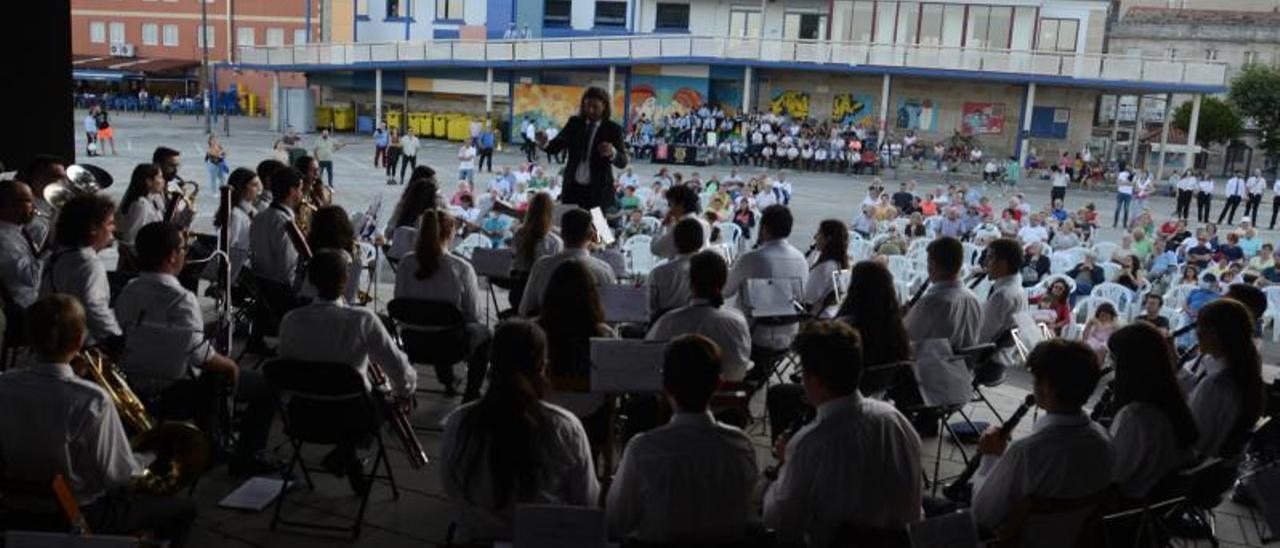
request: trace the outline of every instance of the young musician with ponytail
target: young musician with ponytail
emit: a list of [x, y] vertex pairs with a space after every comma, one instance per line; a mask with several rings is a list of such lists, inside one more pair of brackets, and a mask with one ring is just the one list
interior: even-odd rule
[[1246, 306], [1231, 298], [1223, 298], [1205, 305], [1197, 315], [1196, 332], [1203, 358], [1189, 380], [1188, 402], [1201, 434], [1196, 446], [1201, 456], [1230, 459], [1240, 455], [1246, 436], [1263, 412], [1265, 403], [1260, 354], [1253, 340], [1254, 318]]
[[[397, 271], [394, 298], [411, 298], [447, 303], [459, 309], [465, 322], [470, 353], [466, 386], [464, 390], [464, 401], [470, 401], [479, 397], [487, 365], [486, 360], [491, 336], [481, 311], [481, 298], [474, 269], [468, 261], [450, 253], [455, 232], [455, 221], [445, 210], [429, 209], [419, 219], [415, 250], [402, 258]], [[454, 391], [456, 383], [451, 366], [436, 366], [437, 377], [448, 393]]]
[[227, 247], [232, 267], [230, 283], [234, 286], [241, 270], [247, 262], [250, 252], [249, 234], [252, 217], [257, 213], [255, 204], [262, 189], [262, 182], [254, 170], [242, 167], [232, 171], [228, 179], [228, 185], [223, 188], [223, 192], [230, 192], [230, 211], [226, 206], [226, 200], [220, 200], [214, 220], [214, 226], [220, 229], [226, 225], [228, 231], [228, 243]]
[[705, 250], [693, 255], [689, 260], [688, 276], [691, 299], [687, 305], [664, 314], [651, 328], [645, 339], [665, 341], [686, 333], [698, 333], [714, 341], [719, 348], [722, 358], [722, 374], [727, 381], [738, 382], [743, 379], [750, 364], [751, 334], [745, 318], [737, 309], [723, 306], [722, 291], [728, 277], [728, 269], [723, 257], [715, 251]]
[[536, 192], [530, 200], [522, 222], [516, 230], [512, 243], [515, 255], [511, 269], [512, 287], [510, 294], [510, 302], [513, 307], [518, 308], [523, 296], [524, 289], [534, 264], [543, 257], [555, 255], [563, 251], [564, 244], [560, 237], [552, 231], [554, 203], [552, 197], [547, 192]]
[[138, 164], [133, 171], [129, 185], [122, 199], [117, 213], [119, 231], [121, 238], [119, 244], [120, 258], [116, 270], [130, 273], [138, 271], [134, 241], [140, 229], [147, 224], [164, 220], [164, 199], [165, 183], [162, 177], [160, 168], [154, 164]]
[[569, 411], [544, 401], [550, 389], [546, 380], [547, 340], [539, 326], [525, 321], [506, 321], [497, 327], [492, 348], [490, 386], [481, 399], [465, 404], [446, 417], [440, 448], [441, 478], [445, 495], [463, 505], [463, 538], [510, 538], [515, 506], [522, 503], [557, 504], [591, 507], [596, 505], [600, 490], [585, 430], [579, 420]]
[[835, 303], [833, 274], [840, 270], [848, 269], [850, 265], [848, 253], [848, 227], [841, 221], [834, 219], [827, 219], [820, 222], [811, 251], [818, 251], [818, 257], [810, 268], [805, 288], [803, 303], [812, 314], [820, 315], [828, 305]]

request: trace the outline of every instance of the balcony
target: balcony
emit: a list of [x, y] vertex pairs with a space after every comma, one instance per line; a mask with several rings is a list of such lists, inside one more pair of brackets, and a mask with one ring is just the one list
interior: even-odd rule
[[451, 66], [503, 68], [572, 67], [644, 64], [724, 64], [866, 73], [968, 78], [1005, 82], [1033, 82], [1130, 90], [1211, 93], [1226, 91], [1227, 65], [1221, 62], [1146, 58], [1114, 54], [1090, 54], [932, 46], [816, 41], [795, 41], [703, 36], [632, 35], [624, 36], [504, 41], [437, 40], [387, 43], [315, 44], [280, 47], [240, 47], [236, 68], [290, 71], [315, 71], [430, 68]]

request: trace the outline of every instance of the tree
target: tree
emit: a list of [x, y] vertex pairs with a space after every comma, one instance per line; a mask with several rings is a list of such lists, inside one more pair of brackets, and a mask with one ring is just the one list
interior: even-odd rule
[[[1236, 112], [1232, 105], [1225, 101], [1211, 96], [1205, 96], [1202, 101], [1197, 136], [1197, 144], [1207, 147], [1217, 144], [1224, 144], [1240, 136], [1243, 130], [1243, 120]], [[1188, 131], [1193, 106], [1192, 102], [1188, 101], [1179, 106], [1174, 115], [1173, 124], [1179, 130]]]
[[1268, 156], [1280, 155], [1280, 69], [1258, 64], [1252, 64], [1244, 67], [1231, 82], [1229, 98], [1239, 112], [1253, 121], [1260, 133], [1261, 144]]

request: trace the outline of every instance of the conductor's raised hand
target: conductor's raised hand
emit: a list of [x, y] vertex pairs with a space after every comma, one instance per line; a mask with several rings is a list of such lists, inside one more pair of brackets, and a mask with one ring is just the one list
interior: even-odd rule
[[612, 143], [606, 142], [601, 142], [597, 147], [597, 153], [601, 156], [607, 159], [612, 160], [616, 154], [616, 150]]

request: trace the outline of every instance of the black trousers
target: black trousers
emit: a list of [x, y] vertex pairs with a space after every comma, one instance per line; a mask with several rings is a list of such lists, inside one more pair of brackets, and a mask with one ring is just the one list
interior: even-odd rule
[[81, 507], [81, 511], [92, 531], [105, 534], [127, 535], [150, 530], [158, 539], [168, 541], [173, 548], [180, 548], [185, 545], [197, 513], [194, 503], [188, 497], [162, 496], [150, 496], [130, 493], [124, 488], [110, 492], [89, 504]]
[[1193, 195], [1193, 191], [1179, 189], [1177, 192], [1176, 199], [1175, 216], [1186, 220], [1189, 216], [1190, 203]]
[[1277, 213], [1280, 213], [1280, 195], [1273, 198], [1272, 208], [1272, 212], [1269, 229], [1274, 229], [1276, 224]]
[[416, 154], [412, 156], [408, 155], [401, 155], [399, 178], [400, 183], [403, 184], [406, 171], [410, 172], [417, 167]]
[[1222, 224], [1224, 217], [1227, 219], [1228, 224], [1234, 224], [1234, 216], [1238, 207], [1242, 200], [1240, 196], [1233, 195], [1227, 197], [1218, 219], [1216, 223]]
[[[464, 400], [468, 401], [479, 398], [482, 384], [487, 373], [489, 352], [492, 335], [489, 327], [481, 323], [467, 323], [466, 328], [469, 351], [467, 365], [467, 377], [464, 389]], [[435, 366], [437, 378], [441, 384], [447, 387], [452, 387], [456, 381], [452, 364]]]
[[481, 148], [478, 152], [477, 172], [484, 169], [488, 172], [492, 173], [492, 163], [494, 148]]
[[399, 147], [388, 147], [386, 153], [385, 176], [390, 178], [395, 176], [397, 165], [399, 161], [401, 148]]
[[1051, 188], [1051, 204], [1056, 200], [1062, 199], [1065, 207], [1065, 201], [1066, 187], [1061, 187], [1055, 186]]
[[1197, 222], [1210, 222], [1211, 217], [1212, 195], [1207, 192], [1200, 191], [1196, 193], [1197, 215]]
[[1255, 227], [1258, 223], [1259, 209], [1262, 198], [1262, 194], [1250, 194], [1245, 202], [1245, 209], [1244, 216], [1249, 217]]

